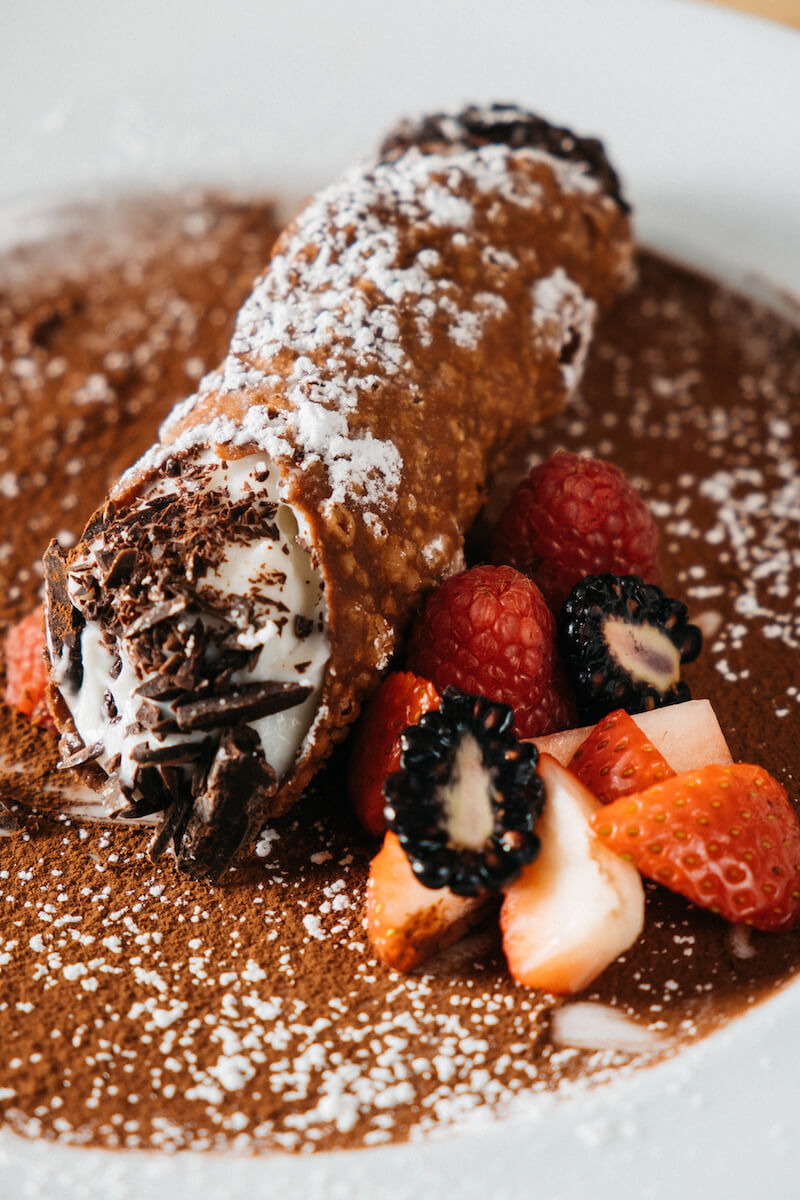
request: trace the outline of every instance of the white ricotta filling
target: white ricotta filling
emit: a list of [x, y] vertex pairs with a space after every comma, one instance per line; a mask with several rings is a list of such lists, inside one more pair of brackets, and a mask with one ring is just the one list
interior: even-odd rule
[[[188, 483], [197, 490], [222, 492], [235, 503], [252, 491], [278, 506], [275, 521], [280, 536], [227, 546], [222, 561], [196, 578], [196, 584], [219, 593], [220, 597], [248, 595], [254, 602], [254, 622], [236, 637], [243, 649], [263, 648], [253, 669], [239, 669], [232, 676], [232, 685], [272, 681], [297, 683], [313, 690], [299, 706], [249, 722], [260, 738], [267, 760], [281, 780], [295, 760], [317, 711], [330, 648], [327, 630], [327, 607], [321, 578], [309, 553], [298, 541], [298, 522], [292, 509], [279, 498], [279, 471], [260, 454], [224, 462], [207, 450], [193, 461], [205, 468], [201, 482]], [[123, 785], [131, 789], [137, 767], [131, 753], [135, 746], [162, 746], [201, 740], [208, 735], [202, 732], [155, 735], [136, 726], [136, 714], [143, 700], [133, 690], [146, 681], [136, 673], [123, 638], [110, 650], [104, 642], [100, 622], [88, 620], [80, 636], [84, 678], [79, 689], [65, 695], [78, 733], [88, 747], [102, 742], [103, 749], [96, 761], [105, 769], [120, 755], [115, 773]], [[186, 480], [161, 477], [147, 493], [148, 499], [188, 486]], [[77, 607], [78, 580], [70, 578], [68, 588]], [[165, 719], [173, 715], [169, 701], [157, 702]], [[311, 627], [306, 636], [298, 636], [296, 617]], [[114, 652], [123, 665], [114, 679]], [[196, 611], [186, 616], [187, 627], [198, 619]], [[201, 614], [207, 626], [216, 620], [212, 615]]]

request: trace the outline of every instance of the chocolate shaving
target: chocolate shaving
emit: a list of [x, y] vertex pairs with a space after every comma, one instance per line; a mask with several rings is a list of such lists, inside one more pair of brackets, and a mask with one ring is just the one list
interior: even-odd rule
[[167, 811], [163, 821], [152, 840], [148, 848], [148, 853], [151, 861], [156, 862], [160, 859], [169, 847], [171, 842], [177, 847], [180, 843], [181, 836], [187, 820], [191, 805], [191, 797], [187, 795], [183, 800], [174, 802]]
[[186, 690], [181, 681], [169, 674], [168, 669], [169, 664], [165, 664], [163, 673], [155, 676], [138, 685], [134, 690], [134, 694], [146, 699], [165, 701], [174, 699], [184, 694]]
[[296, 615], [294, 621], [294, 634], [297, 639], [302, 640], [311, 635], [313, 631], [313, 621], [301, 615]]
[[134, 747], [131, 752], [131, 757], [136, 763], [151, 765], [174, 765], [194, 762], [206, 752], [208, 744], [205, 740], [200, 742], [190, 742], [182, 741], [178, 743], [151, 747], [142, 743]]
[[136, 550], [130, 546], [120, 550], [116, 555], [103, 579], [104, 587], [115, 587], [129, 579], [136, 562]]
[[143, 703], [137, 711], [138, 723], [155, 734], [162, 737], [167, 735], [176, 734], [179, 730], [176, 722], [170, 718], [164, 716], [157, 707]]
[[97, 759], [103, 751], [104, 745], [103, 741], [98, 741], [88, 746], [83, 746], [70, 755], [61, 758], [57, 765], [58, 769], [70, 769], [84, 765]]
[[300, 705], [311, 693], [313, 688], [290, 682], [267, 681], [262, 683], [246, 684], [224, 695], [210, 697], [175, 705], [177, 723], [180, 731], [211, 730], [227, 725], [242, 724]]
[[269, 801], [277, 786], [277, 776], [266, 760], [257, 734], [247, 726], [224, 730], [209, 772], [205, 788], [195, 801], [176, 851], [179, 869], [191, 877], [215, 880], [230, 864], [241, 846], [258, 832], [267, 816]]
[[150, 607], [122, 631], [124, 637], [128, 638], [147, 630], [160, 623], [184, 611], [188, 605], [185, 597], [180, 597], [171, 601], [166, 601], [159, 604], [155, 604]]

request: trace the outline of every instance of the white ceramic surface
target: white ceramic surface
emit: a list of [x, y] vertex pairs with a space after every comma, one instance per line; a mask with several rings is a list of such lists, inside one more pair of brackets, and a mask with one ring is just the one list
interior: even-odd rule
[[[400, 113], [474, 99], [517, 99], [562, 122], [602, 135], [625, 176], [644, 241], [739, 281], [761, 279], [800, 295], [800, 34], [684, 0], [409, 0], [297, 0], [293, 3], [189, 0], [0, 0], [0, 240], [35, 236], [43, 206], [99, 192], [196, 181], [302, 187], [324, 179], [367, 150]], [[124, 1155], [66, 1149], [0, 1136], [0, 1199], [107, 1200], [193, 1195], [198, 1200], [251, 1197], [398, 1200], [451, 1193], [458, 1200], [496, 1200], [545, 1192], [549, 1200], [591, 1197], [748, 1197], [767, 1188], [772, 1197], [797, 1196], [800, 1156], [795, 1117], [800, 1046], [800, 986], [794, 986], [671, 1063], [566, 1102], [536, 1102], [525, 1119], [423, 1144], [309, 1158]]]

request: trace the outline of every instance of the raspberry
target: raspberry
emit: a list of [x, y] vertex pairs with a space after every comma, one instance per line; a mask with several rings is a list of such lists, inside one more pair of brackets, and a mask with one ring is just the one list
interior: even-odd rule
[[574, 585], [589, 574], [637, 575], [647, 583], [660, 583], [657, 553], [657, 529], [648, 508], [617, 467], [604, 461], [561, 451], [531, 470], [518, 487], [499, 519], [492, 537], [492, 561], [514, 566], [535, 581], [556, 613]]
[[408, 650], [408, 669], [432, 681], [440, 693], [448, 686], [510, 706], [515, 712], [515, 731], [520, 738], [531, 737], [564, 728], [572, 722], [573, 713], [555, 647], [555, 621], [536, 585], [511, 567], [482, 565], [448, 579], [430, 598], [414, 624]]

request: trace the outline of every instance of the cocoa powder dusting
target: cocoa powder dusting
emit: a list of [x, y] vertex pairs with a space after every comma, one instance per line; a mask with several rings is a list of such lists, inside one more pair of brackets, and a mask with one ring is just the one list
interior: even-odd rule
[[[0, 840], [0, 1105], [6, 1124], [21, 1133], [83, 1144], [153, 1148], [328, 1149], [414, 1137], [477, 1114], [501, 1115], [532, 1092], [599, 1082], [670, 1054], [782, 986], [800, 965], [800, 935], [772, 936], [736, 930], [656, 886], [648, 887], [647, 927], [638, 944], [579, 999], [614, 1006], [653, 1034], [649, 1053], [567, 1049], [549, 1040], [553, 998], [515, 986], [507, 974], [493, 922], [409, 978], [390, 972], [372, 957], [363, 929], [363, 893], [372, 844], [359, 832], [342, 799], [340, 754], [295, 811], [261, 836], [258, 856], [213, 888], [146, 859], [147, 830], [81, 823], [92, 794], [55, 766], [54, 740], [4, 709], [0, 748], [0, 801], [11, 807], [23, 829]], [[643, 254], [640, 285], [600, 327], [582, 394], [566, 413], [535, 432], [537, 455], [562, 447], [609, 457], [633, 478], [659, 521], [668, 584], [706, 631], [706, 650], [687, 673], [694, 695], [711, 697], [736, 758], [760, 762], [798, 799], [792, 730], [797, 728], [800, 564], [800, 334], [775, 316], [684, 270]], [[157, 422], [225, 352], [235, 314], [276, 235], [271, 205], [212, 196], [129, 203], [81, 232], [0, 259], [0, 481], [2, 620], [15, 621], [38, 601], [40, 554], [51, 535], [70, 542], [117, 475], [151, 442]]]

